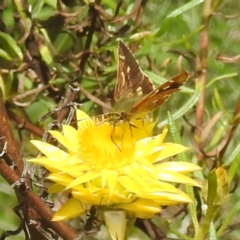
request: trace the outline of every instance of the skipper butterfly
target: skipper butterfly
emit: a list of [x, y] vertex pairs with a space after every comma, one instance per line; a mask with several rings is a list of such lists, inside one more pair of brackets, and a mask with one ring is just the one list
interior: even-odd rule
[[128, 47], [121, 41], [119, 41], [118, 48], [118, 60], [117, 79], [115, 87], [114, 94], [115, 106], [111, 112], [94, 117], [94, 121], [97, 123], [108, 122], [115, 125], [121, 121], [121, 120], [130, 122], [131, 119], [142, 118], [148, 113], [153, 111], [166, 102], [171, 95], [176, 92], [180, 91], [180, 87], [187, 82], [189, 76], [189, 72], [184, 72], [176, 76], [159, 86], [160, 87], [155, 88], [152, 82], [149, 77], [144, 74], [134, 56]]

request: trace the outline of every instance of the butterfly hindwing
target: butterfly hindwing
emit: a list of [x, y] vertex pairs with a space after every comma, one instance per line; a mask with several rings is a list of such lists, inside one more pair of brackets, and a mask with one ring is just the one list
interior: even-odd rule
[[173, 93], [180, 91], [180, 86], [181, 86], [187, 81], [189, 77], [189, 73], [185, 72], [176, 76], [165, 83], [161, 85], [152, 91], [148, 94], [141, 100], [132, 107], [129, 113], [135, 115], [133, 114], [145, 113], [150, 112], [154, 110], [164, 103]]
[[141, 95], [145, 95], [152, 91], [154, 88], [153, 84], [149, 78], [143, 73], [137, 61], [132, 53], [126, 45], [121, 41], [119, 41], [118, 50], [118, 64], [117, 79], [114, 92], [114, 96], [115, 102], [117, 102], [122, 99], [125, 99], [130, 98], [133, 96]]

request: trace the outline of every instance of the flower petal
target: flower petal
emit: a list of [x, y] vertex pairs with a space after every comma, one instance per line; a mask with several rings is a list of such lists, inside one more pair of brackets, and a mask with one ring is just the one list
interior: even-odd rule
[[65, 160], [69, 156], [68, 153], [65, 152], [57, 147], [54, 146], [45, 142], [43, 142], [35, 140], [31, 140], [31, 143], [36, 147], [48, 158], [52, 161], [56, 161], [57, 162]]
[[194, 186], [201, 187], [201, 185], [200, 184], [189, 177], [186, 176], [182, 174], [171, 172], [173, 171], [162, 171], [164, 172], [159, 172], [158, 179], [159, 177], [159, 180], [171, 182], [180, 183], [189, 185]]
[[67, 189], [72, 188], [78, 185], [92, 180], [100, 176], [102, 174], [99, 172], [89, 171], [89, 172], [79, 177], [74, 180], [68, 185]]
[[84, 112], [78, 109], [76, 112], [77, 117], [77, 121], [78, 129], [83, 128], [83, 129], [87, 128], [89, 124], [93, 124], [93, 122], [91, 118]]
[[[62, 221], [79, 216], [87, 210], [86, 205], [85, 203], [85, 205], [78, 200], [74, 198], [70, 198], [54, 215], [52, 219], [52, 221]], [[83, 208], [84, 207], [86, 208]]]
[[165, 162], [160, 164], [156, 164], [156, 170], [157, 168], [158, 172], [169, 171], [176, 172], [184, 174], [199, 170], [201, 170], [201, 167], [195, 164], [188, 162], [177, 162], [172, 161], [168, 162]]
[[104, 221], [109, 232], [113, 240], [124, 240], [125, 238], [124, 239], [126, 228], [126, 212], [122, 210], [106, 211], [108, 210], [104, 211]]

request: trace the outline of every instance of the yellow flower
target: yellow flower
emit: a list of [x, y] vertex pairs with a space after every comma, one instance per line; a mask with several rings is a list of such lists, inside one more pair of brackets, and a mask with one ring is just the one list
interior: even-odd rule
[[[196, 186], [200, 186], [197, 182], [186, 176], [187, 173], [201, 169], [196, 165], [186, 162], [162, 161], [166, 159], [189, 149], [179, 144], [171, 143], [164, 143], [163, 141], [167, 133], [167, 128], [164, 128], [162, 133], [156, 136], [152, 136], [152, 131], [155, 124], [145, 119], [137, 119], [116, 124], [111, 124], [106, 122], [99, 124], [93, 121], [90, 117], [80, 110], [77, 110], [78, 130], [68, 125], [62, 125], [63, 134], [57, 131], [50, 131], [50, 134], [57, 139], [62, 146], [62, 149], [41, 141], [31, 141], [45, 156], [28, 160], [31, 162], [42, 165], [51, 172], [48, 178], [56, 183], [48, 189], [51, 194], [65, 190], [71, 191], [72, 196], [55, 214], [53, 220], [58, 221], [64, 220], [84, 214], [94, 206], [98, 213], [97, 219], [103, 219], [111, 234], [113, 239], [123, 239], [126, 225], [126, 218], [151, 218], [161, 211], [161, 206], [192, 202], [189, 196], [172, 185], [171, 183], [181, 183]], [[121, 229], [112, 226], [112, 220], [109, 222], [115, 216], [119, 216], [124, 227]]]

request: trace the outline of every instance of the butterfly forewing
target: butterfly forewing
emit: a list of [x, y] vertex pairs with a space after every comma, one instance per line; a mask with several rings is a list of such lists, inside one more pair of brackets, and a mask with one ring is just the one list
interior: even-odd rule
[[180, 87], [187, 81], [189, 77], [189, 73], [185, 72], [176, 76], [170, 80], [163, 84], [158, 87], [145, 96], [144, 98], [134, 105], [130, 111], [130, 114], [134, 115], [135, 114], [147, 113], [153, 111], [165, 102], [166, 102], [169, 97], [174, 93], [180, 91]]
[[115, 102], [117, 102], [122, 99], [125, 99], [133, 97], [131, 96], [141, 95], [145, 95], [152, 91], [154, 87], [150, 79], [144, 74], [140, 68], [138, 63], [131, 51], [125, 45], [122, 41], [119, 41], [118, 50], [118, 64], [117, 79], [114, 92], [114, 96]]

